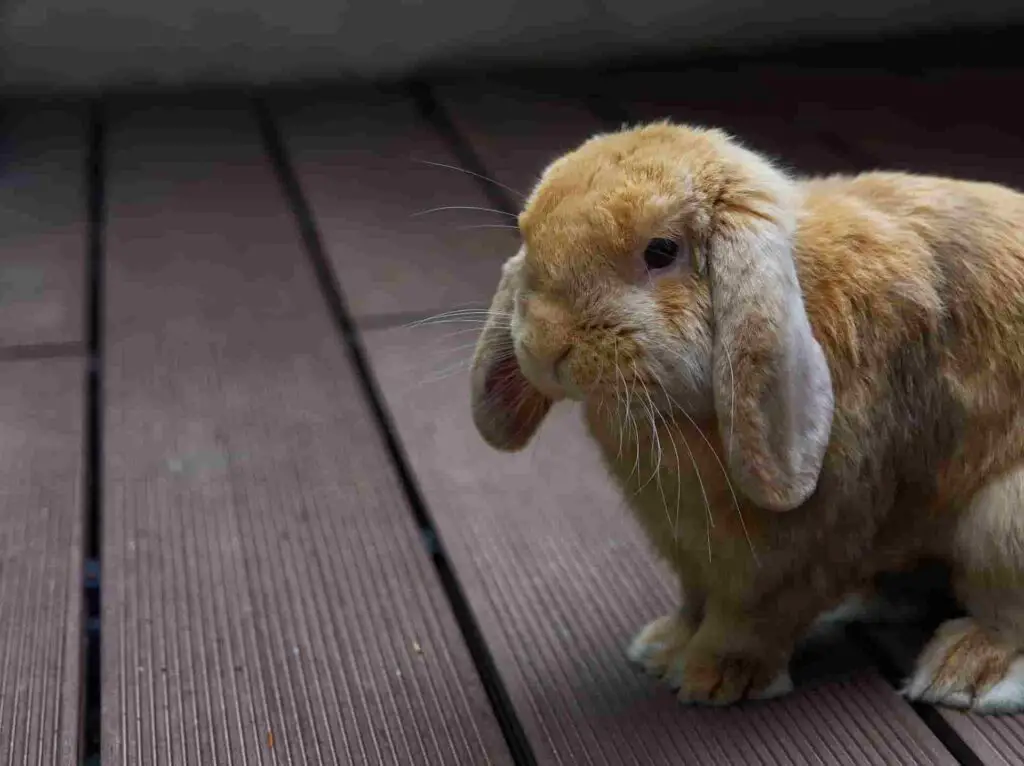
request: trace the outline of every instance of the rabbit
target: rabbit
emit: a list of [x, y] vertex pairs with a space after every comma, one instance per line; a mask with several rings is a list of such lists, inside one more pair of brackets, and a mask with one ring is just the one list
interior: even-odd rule
[[505, 263], [469, 369], [474, 426], [491, 448], [513, 452], [527, 445], [554, 403], [574, 403], [654, 550], [679, 578], [680, 607], [642, 628], [627, 651], [630, 659], [673, 686], [681, 703], [717, 705], [782, 696], [793, 689], [788, 667], [794, 649], [822, 615], [870, 591], [873, 578], [929, 559], [947, 563], [965, 616], [943, 623], [920, 655], [901, 692], [911, 699], [989, 714], [1024, 711], [1024, 195], [998, 185], [892, 172], [800, 179], [720, 130], [665, 121], [597, 135], [547, 166], [517, 217], [522, 248]]

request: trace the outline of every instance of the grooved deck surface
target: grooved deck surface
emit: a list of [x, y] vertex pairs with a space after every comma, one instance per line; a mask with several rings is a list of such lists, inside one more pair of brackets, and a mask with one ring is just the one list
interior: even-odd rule
[[85, 194], [85, 111], [68, 107], [17, 107], [0, 112], [0, 358], [14, 352], [8, 347], [79, 343], [84, 339], [83, 306], [86, 245], [85, 240], [86, 203]]
[[0, 361], [0, 606], [0, 758], [6, 764], [77, 764], [79, 716], [82, 609], [82, 521], [81, 460], [83, 369], [79, 360]]
[[252, 122], [245, 111], [153, 110], [115, 117], [110, 133], [106, 383], [107, 389], [103, 629], [104, 748], [112, 763], [157, 764], [509, 763], [506, 748], [382, 443], [330, 318]]

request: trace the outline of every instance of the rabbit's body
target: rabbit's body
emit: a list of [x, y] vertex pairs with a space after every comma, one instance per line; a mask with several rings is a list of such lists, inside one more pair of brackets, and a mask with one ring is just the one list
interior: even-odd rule
[[[908, 688], [910, 696], [992, 712], [1024, 707], [1024, 195], [993, 185], [890, 173], [791, 182], [719, 134], [661, 125], [596, 139], [551, 167], [521, 217], [526, 249], [494, 307], [511, 315], [516, 359], [529, 383], [520, 395], [514, 440], [494, 435], [494, 412], [477, 413], [483, 434], [506, 447], [536, 426], [552, 399], [567, 395], [582, 402], [591, 433], [657, 551], [680, 577], [684, 608], [647, 626], [631, 647], [631, 657], [678, 686], [684, 700], [720, 703], [788, 691], [787, 661], [795, 644], [819, 615], [868, 585], [875, 575], [933, 556], [949, 561], [969, 617], [946, 625], [923, 655]], [[640, 244], [663, 233], [694, 242], [691, 266], [652, 272], [646, 284], [631, 274], [631, 231]], [[602, 241], [619, 254], [599, 280], [584, 270]]]

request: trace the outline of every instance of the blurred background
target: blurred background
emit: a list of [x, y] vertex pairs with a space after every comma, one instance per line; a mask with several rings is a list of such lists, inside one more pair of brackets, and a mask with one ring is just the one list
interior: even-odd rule
[[[157, 0], [5, 0], [0, 18], [0, 85], [18, 90], [170, 85], [256, 84], [360, 78], [391, 78], [438, 72], [466, 72], [481, 68], [599, 66], [645, 58], [697, 59], [711, 55], [739, 55], [842, 42], [877, 43], [886, 38], [901, 37], [903, 42], [886, 55], [906, 59], [919, 54], [922, 35], [944, 36], [931, 53], [965, 65], [991, 45], [991, 34], [1024, 21], [1024, 6], [1015, 0], [873, 0], [823, 3], [812, 0], [685, 0], [487, 0], [371, 0], [327, 2], [320, 0], [222, 0], [214, 5], [194, 0]], [[863, 48], [846, 62], [867, 67], [878, 62]]]

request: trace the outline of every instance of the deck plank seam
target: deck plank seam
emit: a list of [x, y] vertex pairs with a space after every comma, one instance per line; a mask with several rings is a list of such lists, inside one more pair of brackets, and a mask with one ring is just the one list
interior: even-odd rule
[[490, 204], [502, 212], [514, 215], [518, 214], [519, 208], [505, 187], [497, 181], [488, 169], [468, 138], [464, 136], [428, 83], [421, 81], [412, 81], [407, 84], [407, 90], [421, 116], [435, 133], [439, 135], [458, 162], [459, 166], [470, 174]]
[[85, 323], [87, 364], [85, 373], [83, 511], [84, 517], [82, 586], [83, 590], [81, 731], [78, 746], [82, 763], [100, 763], [102, 750], [100, 717], [102, 704], [101, 683], [101, 581], [103, 437], [103, 402], [104, 256], [106, 221], [105, 153], [106, 137], [104, 111], [102, 101], [92, 101], [88, 118], [88, 139], [84, 170], [87, 213]]

